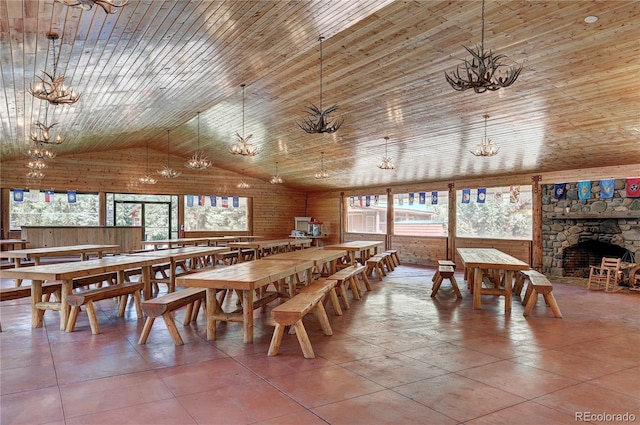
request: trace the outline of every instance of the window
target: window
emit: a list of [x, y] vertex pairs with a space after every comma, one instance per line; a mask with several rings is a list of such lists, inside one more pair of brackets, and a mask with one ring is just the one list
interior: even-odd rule
[[248, 231], [248, 216], [249, 212], [248, 203], [248, 198], [244, 197], [236, 197], [202, 196], [187, 195], [185, 198], [185, 231]]
[[99, 196], [94, 193], [75, 193], [44, 191], [21, 191], [11, 190], [9, 206], [10, 216], [10, 230], [19, 230], [23, 226], [99, 226]]
[[532, 212], [532, 185], [500, 187], [457, 191], [456, 237], [478, 238], [532, 240], [532, 229], [533, 225]]
[[448, 233], [448, 192], [430, 192], [402, 193], [394, 194], [394, 235], [419, 236], [446, 237]]
[[387, 195], [367, 195], [365, 196], [352, 196], [348, 198], [347, 207], [347, 232], [358, 233], [386, 234], [387, 200]]
[[178, 237], [178, 195], [155, 195], [133, 194], [106, 193], [106, 226], [138, 226], [143, 227], [144, 240], [158, 240]]

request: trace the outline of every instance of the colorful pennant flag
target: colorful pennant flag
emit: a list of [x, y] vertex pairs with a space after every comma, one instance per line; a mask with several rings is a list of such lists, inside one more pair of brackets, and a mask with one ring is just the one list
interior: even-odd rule
[[362, 195], [358, 195], [359, 206], [362, 207], [363, 205], [363, 200]]
[[374, 195], [374, 205], [377, 206], [378, 206], [379, 202], [379, 195]]
[[478, 188], [477, 193], [477, 203], [485, 203], [486, 197], [486, 188]]
[[228, 198], [227, 196], [223, 196], [222, 199], [222, 208], [228, 208]]
[[366, 195], [365, 198], [365, 203], [366, 207], [370, 207], [371, 205], [371, 197], [370, 195]]
[[215, 196], [210, 196], [210, 204], [212, 207], [216, 207], [217, 205], [217, 197]]
[[589, 181], [580, 181], [577, 185], [579, 199], [583, 200], [590, 199], [591, 195], [591, 182]]
[[500, 191], [499, 191], [495, 193], [495, 201], [498, 203], [502, 203], [503, 199], [503, 193]]
[[24, 193], [23, 189], [14, 189], [13, 192], [13, 198], [14, 202], [23, 202], [24, 198]]
[[566, 199], [566, 183], [556, 183], [554, 186], [554, 197], [559, 200]]
[[76, 191], [68, 191], [67, 194], [68, 203], [76, 203], [77, 199], [77, 195]]
[[39, 197], [40, 191], [39, 189], [30, 189], [29, 192], [29, 201], [32, 202], [37, 202], [39, 201]]
[[632, 178], [627, 178], [626, 185], [626, 196], [629, 197], [640, 197], [640, 177], [634, 177]]
[[54, 192], [53, 190], [46, 190], [45, 193], [45, 202], [53, 202]]
[[187, 207], [193, 207], [194, 205], [194, 195], [187, 195]]
[[355, 197], [353, 196], [352, 195], [349, 199], [349, 205], [350, 207], [354, 207], [355, 205]]
[[470, 189], [463, 189], [462, 192], [462, 203], [469, 203], [470, 201]]
[[520, 191], [520, 186], [510, 186], [510, 203], [516, 203], [519, 201]]
[[403, 195], [404, 194], [400, 193], [396, 196], [398, 196], [398, 205], [403, 205]]
[[240, 207], [239, 206], [239, 198], [238, 196], [234, 196], [232, 199], [232, 204], [234, 208]]
[[610, 179], [602, 179], [600, 183], [600, 198], [604, 199], [611, 198], [614, 196], [615, 183], [613, 178]]
[[204, 206], [204, 196], [202, 195], [198, 195], [198, 205], [200, 206]]
[[419, 192], [419, 204], [426, 204], [426, 193], [424, 192]]
[[410, 192], [409, 195], [409, 205], [413, 205], [414, 201], [415, 194], [412, 192]]
[[438, 192], [436, 191], [432, 191], [431, 194], [431, 204], [433, 205], [437, 205], [438, 203]]

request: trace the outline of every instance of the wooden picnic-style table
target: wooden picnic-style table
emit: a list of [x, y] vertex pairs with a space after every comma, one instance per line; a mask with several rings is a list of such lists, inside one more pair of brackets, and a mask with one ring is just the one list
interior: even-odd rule
[[274, 240], [246, 241], [247, 242], [233, 242], [228, 244], [229, 248], [238, 250], [238, 262], [244, 261], [244, 257], [241, 252], [244, 250], [253, 250], [253, 259], [259, 259], [263, 256], [263, 251], [276, 249], [280, 248], [290, 252], [293, 246], [297, 246], [310, 245], [312, 241], [308, 239], [291, 240], [287, 239], [276, 239]]
[[360, 253], [360, 257], [363, 263], [371, 256], [371, 250], [374, 249], [374, 255], [378, 253], [378, 248], [383, 245], [383, 241], [352, 241], [339, 244], [329, 245], [324, 246], [323, 249], [334, 250], [344, 250], [348, 252], [351, 266], [356, 263], [355, 255], [358, 251]]
[[[280, 292], [280, 282], [284, 279], [291, 279], [295, 274], [304, 272], [310, 274], [315, 262], [310, 260], [284, 260], [280, 261], [251, 261], [237, 264], [222, 268], [205, 270], [185, 276], [177, 277], [176, 283], [181, 286], [206, 288], [207, 328], [207, 340], [216, 340], [216, 321], [234, 321], [243, 323], [244, 343], [253, 343], [253, 328], [254, 324], [253, 311], [285, 295]], [[231, 290], [242, 291], [242, 311], [224, 312], [216, 297], [217, 290]], [[276, 291], [266, 292], [266, 287], [270, 284], [276, 285]], [[254, 301], [255, 292], [257, 289], [262, 294], [261, 298]]]
[[[150, 269], [153, 264], [157, 263], [157, 259], [152, 257], [123, 255], [125, 256], [113, 256], [91, 260], [32, 266], [0, 270], [0, 278], [31, 279], [32, 328], [43, 327], [44, 310], [60, 310], [60, 329], [64, 331], [68, 319], [69, 309], [66, 297], [73, 291], [73, 279], [84, 277], [100, 275], [108, 273], [117, 272], [119, 283], [125, 280], [124, 274], [126, 270], [141, 268], [145, 299], [149, 299], [151, 295], [150, 278]], [[42, 302], [42, 283], [46, 280], [53, 280], [62, 281], [61, 302]]]
[[202, 245], [209, 246], [211, 237], [191, 237], [189, 238], [180, 238], [157, 240], [142, 241], [142, 248], [145, 249], [145, 247], [150, 246], [157, 250], [162, 246], [166, 245], [169, 248], [189, 246]]
[[[464, 274], [471, 276], [472, 282], [471, 289], [473, 293], [473, 309], [481, 309], [481, 295], [497, 295], [505, 297], [505, 314], [511, 311], [512, 296], [513, 274], [514, 271], [530, 269], [530, 264], [509, 255], [499, 250], [491, 248], [458, 248], [457, 252], [468, 273]], [[483, 288], [483, 280], [484, 270], [495, 276], [499, 276], [503, 273], [503, 281], [495, 280], [488, 282], [496, 286], [493, 288]], [[501, 282], [504, 286], [504, 289], [501, 288]]]

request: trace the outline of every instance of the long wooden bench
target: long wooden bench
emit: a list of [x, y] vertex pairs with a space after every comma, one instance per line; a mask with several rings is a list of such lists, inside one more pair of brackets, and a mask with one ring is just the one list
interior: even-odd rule
[[278, 354], [285, 328], [288, 326], [294, 325], [296, 336], [305, 358], [315, 358], [315, 354], [303, 323], [304, 316], [310, 312], [313, 311], [325, 335], [333, 335], [332, 330], [327, 317], [322, 301], [325, 295], [320, 292], [310, 293], [298, 294], [284, 303], [274, 308], [271, 312], [272, 317], [276, 322], [276, 324], [268, 352], [268, 356], [275, 356]]
[[183, 341], [175, 323], [172, 312], [184, 306], [188, 306], [184, 321], [187, 325], [192, 319], [193, 304], [197, 301], [202, 301], [206, 296], [206, 290], [201, 288], [187, 288], [148, 300], [142, 301], [142, 310], [147, 316], [138, 344], [145, 344], [147, 340], [156, 317], [162, 317], [175, 345], [183, 345]]
[[435, 297], [444, 279], [448, 279], [450, 282], [454, 292], [459, 299], [463, 298], [458, 286], [454, 274], [456, 269], [452, 266], [444, 265], [440, 265], [438, 269], [438, 273], [432, 289], [431, 297]]
[[92, 334], [99, 334], [100, 332], [96, 313], [95, 312], [94, 302], [110, 298], [119, 298], [118, 318], [124, 316], [124, 312], [126, 307], [128, 296], [133, 295], [138, 318], [142, 318], [142, 312], [140, 302], [140, 292], [143, 288], [143, 282], [125, 282], [119, 284], [106, 286], [73, 294], [67, 296], [67, 301], [71, 308], [71, 312], [68, 319], [66, 327], [66, 332], [73, 332], [81, 306], [85, 306], [89, 320]]
[[[454, 268], [454, 271], [456, 266], [456, 265], [454, 261], [448, 260], [438, 260], [438, 266], [449, 266]], [[436, 269], [436, 271], [434, 274], [432, 278], [432, 282], [435, 283], [439, 276], [439, 269]]]
[[556, 318], [563, 318], [554, 295], [552, 294], [553, 286], [543, 274], [535, 271], [529, 271], [528, 276], [530, 281], [531, 293], [526, 304], [523, 315], [525, 316], [529, 316], [537, 301], [538, 294], [542, 294], [545, 302], [551, 309]]
[[317, 279], [312, 282], [308, 285], [304, 286], [298, 293], [300, 294], [305, 293], [312, 293], [319, 292], [325, 295], [323, 302], [325, 305], [328, 297], [330, 298], [335, 314], [342, 317], [343, 313], [337, 295], [336, 288], [337, 284], [337, 280], [325, 279]]
[[327, 278], [328, 280], [337, 280], [337, 287], [339, 290], [345, 308], [348, 309], [350, 308], [346, 293], [346, 291], [350, 286], [354, 299], [360, 300], [361, 298], [358, 276], [361, 276], [367, 290], [370, 291], [371, 287], [370, 283], [366, 274], [366, 267], [361, 265], [353, 265], [342, 269]]

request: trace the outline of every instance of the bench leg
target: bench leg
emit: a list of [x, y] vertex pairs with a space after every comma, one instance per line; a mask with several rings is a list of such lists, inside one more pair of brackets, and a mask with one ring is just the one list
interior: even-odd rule
[[523, 314], [523, 316], [529, 316], [535, 305], [537, 301], [538, 295], [536, 291], [532, 291], [531, 295], [527, 301]]
[[100, 333], [98, 321], [95, 311], [94, 303], [90, 300], [85, 304], [88, 317], [92, 333], [93, 335], [98, 334]]
[[147, 317], [145, 321], [141, 335], [138, 341], [138, 344], [145, 344], [147, 340], [155, 320], [155, 317]]
[[532, 295], [533, 289], [531, 282], [529, 282], [525, 291], [525, 295], [522, 301], [522, 305], [527, 305], [529, 299]]
[[550, 307], [556, 318], [562, 318], [562, 315], [560, 311], [559, 307], [553, 294], [552, 293], [548, 293], [543, 295], [546, 302]]
[[128, 300], [128, 295], [125, 294], [118, 297], [118, 308], [117, 317], [123, 317], [125, 312], [126, 307]]
[[167, 312], [162, 315], [168, 330], [173, 340], [175, 345], [184, 345], [183, 341], [177, 328], [171, 312]]
[[193, 303], [188, 304], [185, 313], [183, 321], [183, 326], [187, 326], [191, 323], [193, 314], [194, 306], [198, 301], [196, 301]]
[[302, 319], [299, 319], [294, 325], [296, 336], [298, 340], [300, 346], [303, 352], [304, 357], [308, 359], [311, 358], [315, 358], [315, 354], [312, 347], [305, 328], [303, 324]]
[[327, 315], [323, 305], [320, 301], [313, 309], [314, 315], [318, 321], [325, 335], [333, 335], [332, 329]]
[[269, 348], [268, 352], [268, 356], [275, 356], [278, 354], [281, 343], [285, 328], [285, 326], [278, 323], [277, 322], [274, 331]]
[[349, 278], [351, 290], [355, 300], [359, 300], [361, 299], [360, 294], [358, 278], [354, 275]]
[[137, 318], [139, 319], [143, 318], [143, 314], [141, 306], [141, 295], [140, 291], [136, 290], [133, 294], [134, 302], [136, 309]]
[[72, 306], [71, 309], [68, 319], [66, 327], [66, 332], [72, 332], [74, 331], [77, 318], [80, 307], [78, 306]]
[[[370, 282], [366, 274], [364, 273], [360, 273], [360, 275], [362, 278], [364, 284], [367, 291], [371, 291], [372, 289]], [[354, 275], [354, 277], [357, 281], [357, 276]]]
[[343, 313], [337, 295], [337, 293], [335, 287], [330, 290], [329, 294], [335, 314], [342, 317]]
[[337, 286], [340, 292], [340, 296], [343, 302], [343, 305], [345, 309], [349, 309], [350, 307], [349, 300], [348, 302], [347, 294], [344, 281], [338, 281], [338, 282]]
[[457, 297], [457, 298], [462, 299], [463, 297], [460, 291], [456, 280], [454, 276], [453, 275], [450, 279], [453, 289]]
[[442, 283], [443, 279], [439, 274], [438, 274], [437, 278], [434, 283], [432, 289], [431, 297], [435, 297]]

